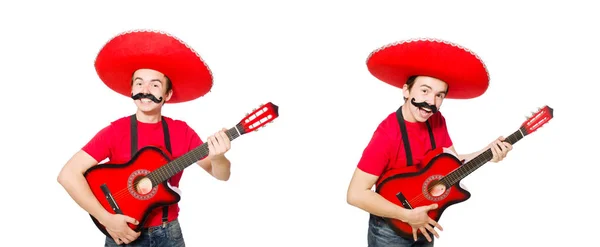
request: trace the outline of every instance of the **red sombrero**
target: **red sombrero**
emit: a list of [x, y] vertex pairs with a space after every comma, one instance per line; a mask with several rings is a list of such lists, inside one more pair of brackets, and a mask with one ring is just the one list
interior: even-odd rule
[[485, 65], [476, 54], [467, 49], [456, 44], [441, 40], [429, 39], [420, 39], [399, 42], [385, 46], [376, 50], [370, 54], [367, 60], [367, 66], [370, 73], [380, 80], [391, 85], [402, 88], [409, 77], [414, 75], [429, 76], [439, 79], [447, 83], [450, 88], [445, 98], [462, 99], [468, 99], [477, 97], [481, 95], [487, 90], [489, 83], [489, 75]]
[[135, 30], [122, 33], [110, 40], [100, 51], [95, 61], [95, 68], [100, 78], [109, 88], [127, 97], [131, 97], [131, 81], [133, 74], [136, 70], [145, 68], [159, 71], [169, 77], [172, 83], [173, 94], [167, 103], [178, 103], [192, 100], [201, 97], [210, 91], [213, 79], [210, 69], [197, 53], [185, 43], [172, 35], [160, 31], [144, 30]]

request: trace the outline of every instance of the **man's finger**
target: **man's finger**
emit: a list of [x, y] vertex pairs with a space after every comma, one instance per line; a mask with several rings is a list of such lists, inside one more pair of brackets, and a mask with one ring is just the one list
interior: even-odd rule
[[443, 230], [442, 226], [437, 223], [437, 222], [432, 219], [430, 219], [429, 224], [430, 224], [436, 228], [437, 228], [442, 231], [443, 231]]
[[420, 230], [427, 240], [430, 242], [432, 241], [428, 233], [427, 234], [427, 230], [423, 227], [420, 227]]
[[438, 238], [439, 238], [439, 236], [437, 232], [438, 231], [434, 231], [436, 230], [434, 229], [428, 224], [425, 225], [425, 226], [428, 231], [432, 233], [433, 233], [434, 236]]
[[413, 235], [414, 241], [417, 241], [417, 229], [413, 228]]
[[210, 154], [214, 154], [215, 152], [215, 150], [213, 142], [211, 138], [208, 139], [208, 145], [207, 143], [209, 151]]

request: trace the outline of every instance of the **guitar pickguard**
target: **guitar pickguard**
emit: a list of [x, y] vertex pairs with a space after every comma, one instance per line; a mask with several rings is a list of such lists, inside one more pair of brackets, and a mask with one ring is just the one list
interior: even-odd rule
[[127, 187], [129, 191], [130, 195], [131, 195], [138, 200], [147, 200], [151, 198], [156, 194], [158, 190], [158, 186], [153, 186], [151, 191], [148, 193], [142, 195], [136, 191], [136, 186], [134, 183], [136, 182], [136, 178], [140, 178], [145, 176], [151, 172], [148, 170], [143, 169], [139, 169], [135, 171], [129, 176], [129, 177], [127, 181]]
[[429, 192], [432, 182], [436, 182], [443, 178], [443, 176], [441, 175], [432, 175], [427, 178], [424, 182], [422, 186], [422, 193], [427, 200], [435, 202], [440, 201], [446, 198], [449, 194], [451, 190], [451, 187], [446, 189], [444, 185], [444, 190], [442, 194], [440, 195], [433, 195]]

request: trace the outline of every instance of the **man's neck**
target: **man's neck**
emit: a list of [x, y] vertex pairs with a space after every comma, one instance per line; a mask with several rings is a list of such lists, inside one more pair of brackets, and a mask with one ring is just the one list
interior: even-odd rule
[[155, 113], [145, 113], [139, 110], [136, 112], [136, 116], [137, 120], [143, 123], [158, 123], [161, 119], [161, 115], [160, 111], [158, 111]]

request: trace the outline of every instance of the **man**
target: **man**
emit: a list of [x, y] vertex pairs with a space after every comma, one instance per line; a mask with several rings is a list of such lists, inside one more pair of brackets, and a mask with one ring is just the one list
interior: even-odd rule
[[[126, 223], [139, 224], [136, 220], [126, 215], [114, 214], [104, 209], [93, 195], [83, 174], [87, 170], [107, 158], [111, 164], [123, 164], [131, 160], [137, 151], [146, 146], [157, 146], [169, 151], [173, 160], [204, 143], [196, 132], [183, 121], [162, 116], [161, 111], [165, 103], [177, 103], [189, 101], [205, 95], [212, 86], [212, 76], [209, 69], [195, 51], [173, 36], [153, 31], [134, 31], [118, 35], [107, 43], [99, 53], [95, 62], [96, 71], [103, 82], [113, 90], [128, 97], [132, 97], [137, 109], [135, 114], [118, 119], [98, 132], [93, 138], [64, 165], [58, 177], [59, 182], [77, 204], [98, 220], [107, 230], [111, 237], [105, 239], [105, 246], [125, 245], [130, 246], [185, 246], [178, 218], [179, 208], [177, 204], [157, 208], [150, 215], [141, 232], [134, 232]], [[207, 157], [195, 162], [216, 179], [226, 181], [230, 175], [230, 162], [224, 155], [230, 148], [230, 141], [223, 129], [207, 139], [209, 153]], [[168, 180], [170, 185], [177, 188], [183, 172], [179, 172]]]
[[[428, 210], [437, 209], [437, 204], [419, 207], [409, 210], [390, 202], [371, 189], [385, 171], [394, 168], [419, 167], [426, 153], [435, 146], [449, 148], [462, 161], [468, 161], [489, 148], [493, 151], [493, 162], [500, 162], [513, 147], [501, 136], [481, 151], [463, 155], [457, 155], [446, 126], [445, 119], [439, 110], [445, 98], [460, 99], [468, 99], [480, 96], [487, 90], [489, 80], [486, 68], [476, 55], [460, 46], [443, 41], [431, 40], [415, 40], [401, 42], [378, 49], [370, 55], [367, 64], [371, 73], [380, 80], [402, 89], [404, 104], [395, 112], [389, 115], [379, 125], [365, 149], [350, 182], [347, 194], [348, 203], [370, 213], [368, 236], [368, 246], [374, 247], [393, 246], [433, 246], [433, 235], [440, 237], [435, 229], [444, 230], [441, 226], [427, 215]], [[406, 239], [396, 234], [383, 218], [397, 219], [411, 225], [413, 229], [413, 239]]]

